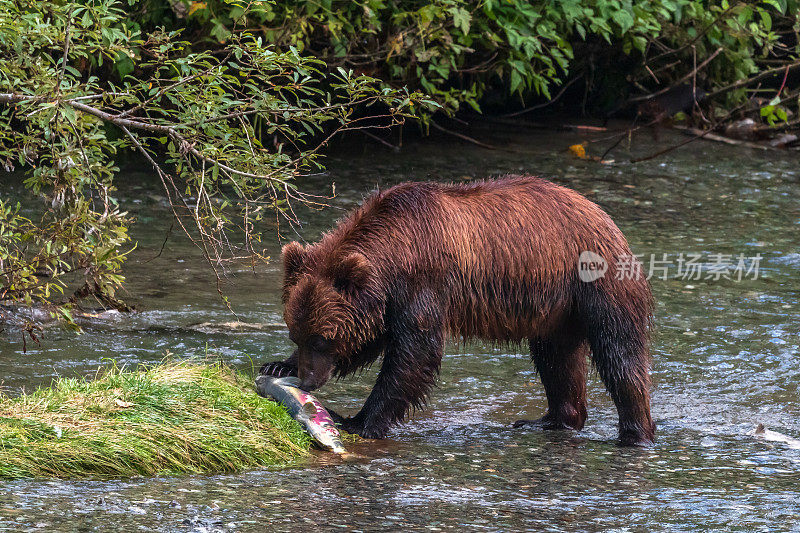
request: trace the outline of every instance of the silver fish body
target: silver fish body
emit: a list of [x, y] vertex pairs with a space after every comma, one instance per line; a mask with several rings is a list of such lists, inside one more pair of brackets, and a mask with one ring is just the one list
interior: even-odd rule
[[319, 401], [310, 394], [298, 388], [299, 379], [295, 377], [276, 378], [271, 376], [259, 375], [255, 381], [258, 394], [267, 398], [271, 398], [284, 405], [291, 417], [301, 424], [315, 442], [323, 448], [338, 454], [347, 452], [341, 441], [339, 432], [332, 418]]
[[766, 441], [777, 442], [783, 443], [792, 449], [800, 449], [800, 440], [794, 438], [775, 431], [768, 430], [763, 424], [759, 424], [751, 434]]

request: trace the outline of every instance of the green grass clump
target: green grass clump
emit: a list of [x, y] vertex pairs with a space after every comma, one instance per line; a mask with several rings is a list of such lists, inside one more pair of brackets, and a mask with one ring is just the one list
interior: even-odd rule
[[224, 365], [184, 362], [162, 364], [149, 368], [129, 370], [112, 367], [93, 380], [60, 378], [50, 387], [14, 398], [0, 395], [0, 478], [47, 477], [65, 478], [88, 477], [115, 477], [234, 472], [242, 469], [285, 464], [308, 453], [310, 438], [282, 407], [255, 394], [252, 379]]

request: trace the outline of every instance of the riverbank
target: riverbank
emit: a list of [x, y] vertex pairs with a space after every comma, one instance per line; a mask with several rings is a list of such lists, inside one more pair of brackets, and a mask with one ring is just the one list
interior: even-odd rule
[[257, 396], [253, 388], [252, 379], [226, 365], [190, 361], [164, 363], [133, 370], [112, 365], [92, 379], [57, 378], [51, 386], [15, 397], [0, 396], [0, 478], [95, 478], [236, 472], [246, 469], [287, 464], [308, 454], [310, 439], [280, 405]]

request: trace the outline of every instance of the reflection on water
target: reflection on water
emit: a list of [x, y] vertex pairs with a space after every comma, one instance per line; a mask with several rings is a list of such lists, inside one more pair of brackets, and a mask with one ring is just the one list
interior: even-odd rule
[[[409, 179], [464, 179], [510, 173], [539, 173], [578, 190], [604, 207], [624, 230], [636, 254], [762, 255], [759, 280], [652, 280], [657, 299], [653, 407], [659, 442], [651, 449], [620, 449], [614, 445], [616, 414], [596, 375], [590, 376], [588, 426], [580, 433], [511, 430], [514, 419], [539, 415], [545, 408], [544, 395], [527, 357], [515, 347], [498, 348], [478, 343], [449, 347], [441, 379], [428, 407], [382, 442], [358, 445], [359, 458], [344, 461], [323, 456], [287, 470], [249, 472], [237, 475], [97, 482], [18, 481], [0, 483], [0, 530], [250, 530], [302, 528], [472, 530], [661, 530], [800, 531], [800, 451], [749, 435], [757, 424], [800, 438], [800, 335], [798, 331], [800, 246], [800, 178], [796, 158], [701, 142], [647, 163], [602, 166], [570, 158], [565, 148], [581, 140], [576, 134], [488, 128], [478, 133], [512, 152], [491, 151], [443, 140], [406, 146], [398, 155], [375, 147], [339, 153], [330, 166], [331, 175], [305, 179], [306, 190], [320, 191], [330, 179], [336, 182], [335, 210], [303, 212], [303, 238], [313, 240], [373, 188]], [[265, 327], [218, 328], [213, 325], [237, 320], [226, 311], [198, 254], [173, 234], [162, 255], [153, 259], [170, 225], [164, 201], [133, 172], [121, 187], [126, 193], [125, 207], [140, 219], [134, 234], [141, 244], [127, 266], [129, 296], [142, 311], [132, 317], [103, 316], [81, 336], [50, 328], [41, 347], [23, 353], [19, 334], [9, 330], [0, 341], [0, 373], [5, 391], [44, 385], [55, 375], [91, 374], [109, 356], [130, 364], [159, 361], [167, 352], [180, 356], [215, 354], [245, 368], [292, 350], [281, 321], [279, 264], [235, 272], [227, 287], [241, 322]], [[342, 410], [356, 409], [371, 388], [375, 371], [330, 385], [320, 392], [320, 399]], [[654, 149], [645, 138], [636, 151], [644, 154]], [[280, 245], [272, 243], [269, 252], [277, 259]]]

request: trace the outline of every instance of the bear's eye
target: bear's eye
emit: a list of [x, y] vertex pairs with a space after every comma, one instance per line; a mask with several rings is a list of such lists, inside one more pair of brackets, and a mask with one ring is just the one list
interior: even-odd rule
[[312, 350], [318, 352], [322, 352], [326, 351], [329, 346], [330, 341], [319, 335], [315, 335], [310, 337], [308, 341], [308, 347]]

